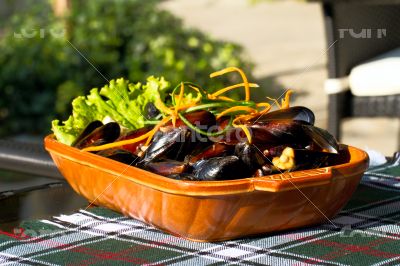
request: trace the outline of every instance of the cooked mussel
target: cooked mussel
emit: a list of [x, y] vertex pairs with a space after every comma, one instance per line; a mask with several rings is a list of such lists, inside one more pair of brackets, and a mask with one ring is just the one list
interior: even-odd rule
[[[308, 135], [304, 130], [303, 125], [313, 126], [315, 120], [315, 116], [311, 110], [305, 107], [300, 106], [296, 106], [267, 113], [253, 118], [245, 122], [245, 124], [252, 135], [253, 143], [259, 144], [268, 143], [270, 146], [274, 146], [278, 144], [301, 143], [305, 143], [308, 139]], [[246, 136], [242, 129], [238, 128], [234, 128], [229, 130], [223, 138], [219, 138], [219, 142], [233, 145], [242, 142], [246, 139]]]
[[86, 148], [92, 146], [97, 146], [109, 143], [114, 141], [119, 137], [120, 133], [120, 127], [118, 123], [114, 122], [110, 122], [100, 127], [98, 127], [89, 134], [74, 145], [74, 147], [81, 149]]
[[[167, 124], [161, 128], [155, 135], [151, 143], [145, 152], [143, 158], [140, 163], [142, 164], [146, 164], [152, 161], [156, 161], [162, 159], [169, 159], [183, 161], [186, 155], [189, 154], [195, 150], [200, 150], [211, 144], [208, 138], [203, 136], [199, 136], [196, 132], [186, 126], [181, 120], [177, 120], [174, 128], [171, 124]], [[190, 113], [184, 115], [186, 119], [193, 124], [198, 125], [204, 125], [205, 129], [215, 124], [215, 117], [212, 113], [205, 111], [198, 111]]]
[[273, 120], [289, 120], [305, 122], [311, 125], [314, 125], [315, 120], [315, 116], [313, 112], [309, 109], [303, 106], [296, 106], [288, 108], [285, 109], [281, 109], [263, 114], [257, 117], [255, 117], [248, 121], [249, 124], [253, 124], [259, 122], [265, 122]]
[[242, 162], [247, 166], [247, 168], [253, 171], [266, 163], [266, 159], [265, 157], [259, 149], [254, 145], [250, 144], [246, 142], [242, 142], [235, 145], [235, 155], [239, 157]]
[[140, 164], [146, 164], [153, 161], [163, 158], [174, 159], [176, 160], [182, 152], [184, 148], [186, 140], [190, 137], [190, 132], [187, 128], [181, 127], [176, 128], [172, 128], [168, 131], [164, 133], [162, 132], [158, 132], [158, 137], [155, 138], [146, 150], [143, 158], [140, 162]]
[[[250, 124], [246, 125], [252, 137], [252, 143], [258, 145], [264, 145], [275, 146], [281, 144], [297, 143], [308, 144], [309, 138], [303, 128], [304, 122], [299, 121], [287, 120], [270, 120], [272, 121], [258, 122], [254, 124]], [[213, 140], [217, 139], [216, 141], [230, 145], [234, 145], [247, 141], [246, 135], [241, 128], [231, 128], [226, 134], [221, 137], [217, 138], [213, 138]]]
[[250, 177], [251, 172], [241, 160], [236, 156], [227, 156], [225, 157], [214, 157], [207, 160], [203, 160], [199, 161], [193, 165], [193, 175], [196, 179], [206, 181], [224, 180], [231, 179], [237, 179], [246, 177]]
[[96, 129], [104, 125], [103, 124], [101, 121], [97, 120], [94, 121], [88, 124], [85, 128], [75, 140], [72, 144], [72, 146], [74, 146], [78, 143], [84, 138], [91, 133]]
[[[289, 120], [271, 120], [269, 121], [258, 122], [247, 126], [252, 138], [252, 143], [264, 152], [267, 149], [290, 146], [294, 148], [305, 149], [333, 153], [338, 153], [338, 141], [330, 134], [327, 131], [301, 121]], [[229, 130], [226, 136], [219, 140], [222, 143], [230, 145], [236, 145], [242, 143], [247, 142], [247, 137], [241, 128], [234, 128]], [[271, 149], [269, 153], [275, 153]]]
[[294, 149], [296, 166], [294, 169], [295, 170], [311, 169], [316, 168], [323, 167], [327, 166], [327, 162], [332, 158], [337, 157], [337, 154], [333, 153], [326, 152], [316, 151], [305, 149]]
[[274, 158], [273, 156], [272, 159], [267, 159], [275, 166], [270, 170], [287, 171], [285, 170], [291, 171], [317, 168], [327, 166], [329, 161], [334, 160], [338, 155], [334, 153], [327, 152], [315, 150], [313, 150], [308, 147], [305, 149], [298, 149], [290, 147], [285, 147], [280, 154], [274, 154]]
[[339, 145], [336, 139], [326, 130], [313, 126], [307, 125], [303, 125], [303, 128], [310, 140], [311, 150], [316, 150], [318, 146], [320, 151], [326, 152], [333, 153], [337, 154], [339, 149]]

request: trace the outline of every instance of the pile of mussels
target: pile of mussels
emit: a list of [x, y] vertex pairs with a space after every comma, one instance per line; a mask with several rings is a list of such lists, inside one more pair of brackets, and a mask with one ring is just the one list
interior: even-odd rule
[[[186, 126], [181, 120], [177, 120], [174, 127], [170, 122], [158, 130], [148, 146], [144, 146], [146, 140], [131, 144], [96, 152], [96, 154], [150, 171], [154, 173], [178, 180], [207, 181], [234, 179], [263, 176], [275, 173], [316, 168], [326, 166], [338, 155], [339, 146], [334, 137], [325, 130], [314, 126], [315, 117], [312, 111], [305, 107], [298, 106], [271, 112], [247, 121], [245, 125], [251, 134], [251, 145], [242, 128], [229, 128], [223, 135], [216, 137], [199, 136], [199, 134]], [[150, 126], [124, 133], [119, 124], [114, 122], [104, 124], [98, 120], [89, 124], [72, 146], [80, 149], [138, 137], [150, 131], [152, 127]], [[198, 111], [184, 114], [186, 120], [208, 128], [217, 126], [221, 129], [228, 124], [226, 119], [217, 123], [215, 116], [207, 111]]]

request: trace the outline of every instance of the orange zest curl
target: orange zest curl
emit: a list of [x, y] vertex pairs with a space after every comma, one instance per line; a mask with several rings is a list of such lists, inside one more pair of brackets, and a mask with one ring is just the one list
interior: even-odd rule
[[215, 99], [226, 101], [230, 101], [231, 102], [235, 101], [235, 100], [225, 96], [220, 96]]
[[235, 106], [230, 108], [229, 108], [225, 110], [219, 114], [218, 114], [216, 118], [217, 120], [223, 116], [224, 116], [231, 113], [240, 111], [244, 111], [250, 113], [254, 113], [258, 111], [250, 107], [242, 106]]
[[279, 109], [285, 109], [289, 108], [290, 102], [290, 97], [293, 92], [293, 91], [289, 89], [285, 92], [285, 96], [284, 99], [281, 100], [281, 104], [279, 104], [278, 100], [268, 97], [267, 98], [272, 101], [277, 105]]
[[136, 138], [120, 141], [115, 142], [103, 145], [97, 146], [88, 147], [81, 150], [89, 152], [93, 151], [99, 151], [103, 150], [122, 146], [136, 143], [146, 139], [147, 138], [146, 144], [144, 145], [148, 145], [156, 132], [160, 129], [159, 128], [169, 121], [172, 117], [166, 117], [157, 124], [153, 129], [146, 133]]
[[181, 83], [180, 92], [172, 115], [172, 123], [175, 128], [176, 120], [178, 117], [178, 113], [179, 107], [181, 103], [183, 97], [184, 91], [184, 85], [182, 81]]
[[[219, 90], [216, 92], [209, 95], [207, 96], [211, 99], [216, 99], [217, 97], [218, 96], [228, 91], [241, 87], [245, 86], [245, 83], [240, 83], [238, 84], [232, 85]], [[260, 86], [258, 84], [252, 83], [248, 83], [249, 89], [250, 87], [257, 88]]]
[[252, 142], [252, 136], [247, 126], [242, 124], [238, 124], [238, 121], [240, 121], [242, 117], [240, 115], [239, 117], [235, 118], [233, 122], [233, 126], [236, 128], [238, 128], [242, 129], [242, 130], [245, 134], [249, 144], [253, 143]]
[[250, 86], [247, 78], [243, 70], [239, 68], [235, 67], [229, 67], [218, 71], [214, 72], [210, 74], [210, 78], [212, 78], [223, 75], [227, 73], [233, 72], [237, 72], [240, 74], [243, 81], [243, 85], [245, 89], [245, 101], [249, 101], [250, 99]]
[[82, 151], [92, 152], [93, 151], [99, 151], [103, 150], [117, 147], [121, 146], [135, 143], [143, 140], [149, 137], [152, 133], [152, 131], [150, 131], [138, 137], [133, 139], [125, 140], [111, 143], [103, 145], [97, 146], [93, 146], [82, 149]]
[[290, 101], [290, 97], [293, 92], [293, 91], [289, 89], [289, 90], [286, 91], [284, 99], [281, 100], [281, 104], [280, 108], [282, 109], [286, 109], [289, 108]]

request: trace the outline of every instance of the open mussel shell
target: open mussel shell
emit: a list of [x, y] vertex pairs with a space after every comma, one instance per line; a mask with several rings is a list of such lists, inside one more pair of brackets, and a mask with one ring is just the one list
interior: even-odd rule
[[[309, 140], [308, 136], [302, 127], [305, 123], [301, 121], [287, 120], [270, 120], [246, 125], [252, 137], [252, 143], [257, 145], [261, 145], [265, 144], [270, 146], [274, 146], [283, 143], [296, 143], [307, 144]], [[239, 143], [247, 141], [246, 135], [241, 128], [231, 128], [227, 133], [222, 136], [217, 137], [212, 140], [230, 145], [235, 145]]]
[[111, 159], [130, 165], [135, 165], [138, 161], [138, 157], [132, 153], [126, 150], [116, 148], [112, 148], [110, 149], [104, 150], [97, 153], [97, 155], [98, 155]]
[[168, 158], [171, 159], [176, 159], [177, 156], [182, 153], [183, 147], [187, 139], [190, 132], [187, 128], [180, 127], [176, 128], [173, 128], [167, 132], [163, 133], [159, 131], [158, 135], [152, 142], [146, 150], [143, 158], [139, 164], [146, 164], [152, 161], [158, 160], [165, 157], [166, 159], [169, 155], [176, 158]]
[[339, 145], [336, 139], [326, 130], [313, 126], [307, 125], [303, 125], [304, 130], [308, 136], [312, 141], [312, 145], [317, 145], [321, 151], [337, 154], [339, 149]]
[[314, 125], [315, 120], [315, 116], [313, 112], [309, 109], [303, 106], [293, 106], [295, 107], [291, 107], [270, 112], [267, 113], [254, 118], [248, 121], [249, 125], [250, 124], [261, 122], [264, 122], [272, 120], [291, 120], [305, 122], [311, 125]]
[[97, 120], [94, 121], [88, 124], [85, 128], [77, 138], [72, 144], [71, 146], [75, 146], [78, 143], [84, 138], [94, 131], [96, 129], [104, 125], [103, 124], [101, 121]]
[[97, 128], [88, 135], [75, 144], [74, 147], [81, 149], [92, 146], [97, 146], [113, 142], [119, 137], [120, 133], [120, 127], [118, 123], [114, 122], [111, 122]]

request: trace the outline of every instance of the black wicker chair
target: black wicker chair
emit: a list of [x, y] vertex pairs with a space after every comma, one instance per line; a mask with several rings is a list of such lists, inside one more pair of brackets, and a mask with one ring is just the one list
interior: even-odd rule
[[[327, 42], [328, 47], [331, 46], [327, 53], [328, 55], [328, 74], [330, 81], [348, 76], [352, 68], [359, 64], [386, 52], [400, 47], [400, 1], [396, 0], [386, 1], [388, 0], [357, 0], [341, 0], [333, 1], [325, 0], [323, 3], [323, 11]], [[343, 90], [329, 93], [328, 122], [328, 128], [339, 140], [341, 133], [341, 123], [343, 118], [358, 117], [385, 117], [400, 118], [400, 94], [384, 96], [369, 96], [361, 97], [353, 95], [350, 90]], [[352, 29], [358, 33], [365, 29], [372, 29], [373, 34], [368, 38], [355, 38], [342, 29]], [[379, 29], [385, 29], [385, 34], [378, 35]]]

